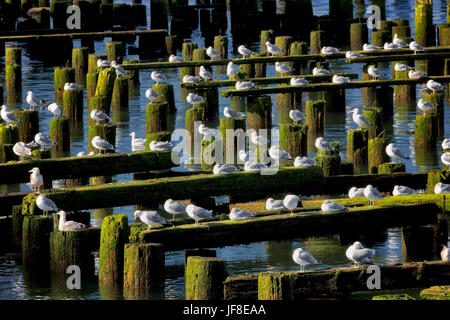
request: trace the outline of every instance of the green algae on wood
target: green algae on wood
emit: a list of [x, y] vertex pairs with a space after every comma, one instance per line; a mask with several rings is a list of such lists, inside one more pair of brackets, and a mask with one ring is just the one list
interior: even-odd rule
[[290, 154], [294, 158], [300, 156], [307, 156], [307, 138], [308, 126], [305, 124], [297, 124], [299, 125], [291, 124], [280, 124], [279, 136], [280, 142], [280, 147]]
[[2, 123], [0, 123], [0, 144], [14, 144], [19, 141], [19, 125], [6, 125]]
[[22, 101], [22, 70], [21, 65], [5, 65], [5, 77], [7, 97], [7, 103], [11, 105], [15, 104]]
[[415, 300], [414, 298], [407, 294], [384, 294], [386, 295], [380, 295], [374, 296], [373, 295], [372, 300], [410, 300]]
[[378, 166], [378, 174], [389, 174], [399, 172], [406, 172], [406, 167], [404, 163], [394, 163], [390, 162], [392, 163], [383, 163], [379, 165]]
[[349, 130], [347, 136], [347, 160], [351, 162], [356, 165], [360, 165], [364, 163], [367, 163], [368, 159], [368, 130], [364, 129], [356, 129], [352, 130]]
[[424, 114], [417, 114], [415, 119], [414, 142], [415, 148], [422, 150], [426, 150], [435, 149], [437, 141], [438, 136], [439, 124], [438, 115], [434, 112], [427, 112]]
[[293, 37], [291, 36], [277, 36], [275, 39], [275, 45], [277, 45], [281, 50], [280, 54], [279, 52], [278, 55], [281, 56], [286, 56], [290, 54], [290, 47], [293, 41]]
[[274, 37], [275, 32], [272, 30], [261, 30], [260, 40], [261, 44], [261, 52], [265, 53], [266, 52], [267, 52], [266, 42], [269, 41], [267, 42], [273, 43], [275, 38]]
[[88, 51], [89, 49], [85, 47], [81, 47], [83, 48], [74, 48], [72, 51], [72, 67], [74, 68], [75, 72], [75, 82], [79, 84], [84, 84], [86, 79], [85, 76], [88, 70], [88, 55], [89, 55]]
[[174, 88], [172, 84], [165, 83], [161, 83], [159, 84], [154, 84], [152, 87], [153, 90], [157, 92], [160, 96], [156, 98], [153, 102], [164, 102], [168, 104], [169, 110], [167, 110], [171, 113], [176, 113], [176, 108], [174, 94]]
[[44, 267], [48, 265], [49, 259], [49, 239], [50, 233], [53, 229], [52, 216], [39, 216], [35, 215], [29, 216], [25, 216], [23, 221], [22, 244], [22, 261], [24, 265], [36, 265]]
[[12, 110], [20, 121], [19, 126], [19, 141], [28, 142], [33, 141], [35, 136], [39, 131], [39, 116], [37, 110]]
[[21, 65], [22, 63], [22, 48], [18, 47], [6, 47], [5, 50], [5, 66], [8, 65]]
[[350, 46], [352, 51], [359, 51], [363, 49], [363, 44], [368, 43], [368, 32], [367, 23], [361, 22], [357, 22], [359, 23], [352, 23], [350, 26]]
[[86, 74], [86, 92], [87, 104], [89, 105], [91, 96], [92, 97], [95, 96], [95, 92], [96, 90], [98, 73], [90, 73]]
[[368, 140], [368, 161], [369, 173], [378, 173], [378, 165], [389, 161], [389, 158], [385, 151], [387, 144], [388, 146], [389, 141], [385, 138], [376, 137]]
[[5, 163], [11, 161], [15, 161], [19, 160], [17, 155], [14, 154], [13, 149], [14, 144], [0, 144], [0, 163]]
[[122, 109], [127, 110], [128, 108], [128, 96], [129, 90], [128, 85], [129, 83], [127, 78], [119, 78], [117, 77], [114, 82], [111, 102], [111, 106], [114, 110], [118, 111]]
[[106, 60], [107, 58], [107, 56], [103, 54], [89, 54], [88, 57], [88, 68], [87, 73], [90, 74], [97, 73], [97, 60], [99, 59]]
[[433, 24], [432, 0], [415, 0], [415, 40], [419, 45], [424, 46], [435, 46], [435, 35], [434, 28]]
[[[239, 141], [245, 141], [246, 119], [225, 118], [221, 118], [220, 123], [219, 130], [222, 136], [223, 142], [223, 157], [224, 163], [230, 164], [232, 163], [236, 163], [237, 158], [238, 150], [240, 150], [238, 145]], [[239, 139], [243, 137], [245, 139]]]
[[111, 41], [113, 42], [106, 42], [106, 51], [107, 59], [110, 61], [115, 61], [119, 64], [121, 64], [123, 60], [123, 57], [126, 55], [125, 50], [125, 44], [121, 42], [115, 41]]
[[187, 258], [186, 273], [186, 285], [185, 300], [219, 300], [223, 299], [223, 281], [227, 278], [226, 264], [225, 260], [211, 257], [200, 257], [192, 256]]
[[106, 68], [102, 70], [99, 74], [95, 93], [96, 96], [104, 96], [108, 97], [108, 105], [112, 104], [111, 103], [112, 96], [116, 75], [115, 68], [111, 67], [110, 68]]
[[425, 289], [420, 292], [420, 297], [425, 300], [450, 300], [450, 286], [434, 286], [429, 288]]
[[69, 119], [73, 123], [82, 121], [83, 113], [83, 91], [81, 88], [76, 90], [64, 90], [63, 95], [63, 115]]
[[283, 272], [260, 272], [258, 278], [258, 300], [288, 300], [292, 299], [291, 289], [291, 285], [289, 275]]
[[310, 53], [313, 54], [318, 54], [321, 52], [321, 48], [323, 47], [322, 39], [323, 37], [324, 31], [319, 30], [317, 31], [311, 31], [310, 36]]
[[373, 139], [377, 137], [383, 130], [383, 119], [382, 112], [383, 112], [382, 108], [376, 107], [371, 107], [369, 108], [364, 108], [363, 111], [363, 115], [365, 116], [372, 126], [368, 127], [366, 127], [368, 131], [368, 137], [369, 139]]
[[257, 130], [264, 129], [271, 129], [272, 119], [271, 115], [272, 113], [272, 104], [270, 96], [249, 96], [247, 99], [247, 125], [249, 129], [253, 129]]
[[57, 144], [51, 146], [51, 149], [57, 151], [70, 151], [70, 122], [69, 118], [65, 117], [58, 117], [56, 118], [52, 118], [50, 122], [50, 134], [49, 138]]
[[66, 67], [55, 67], [54, 70], [54, 84], [55, 98], [55, 102], [59, 104], [63, 104], [63, 100], [64, 86], [67, 83], [74, 83], [75, 81], [75, 70], [74, 68]]
[[168, 130], [168, 124], [169, 106], [167, 102], [151, 102], [146, 105], [146, 134], [159, 132]]

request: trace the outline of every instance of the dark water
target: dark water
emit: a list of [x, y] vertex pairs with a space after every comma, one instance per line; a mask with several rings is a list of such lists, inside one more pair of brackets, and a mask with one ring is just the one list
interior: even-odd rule
[[[393, 263], [402, 262], [401, 233], [399, 229], [380, 230], [369, 237], [349, 237], [341, 235], [333, 235], [326, 237], [313, 237], [288, 241], [275, 241], [220, 248], [217, 249], [217, 256], [226, 259], [229, 275], [268, 270], [298, 270], [291, 257], [294, 248], [301, 246], [314, 255], [322, 263], [313, 267], [323, 269], [350, 265], [345, 256], [346, 247], [355, 240], [364, 239], [363, 244], [376, 250], [377, 254], [374, 260], [378, 263]], [[0, 299], [123, 299], [122, 293], [100, 288], [96, 282], [83, 286], [82, 291], [70, 292], [47, 281], [37, 282], [31, 281], [21, 267], [13, 264], [0, 264]], [[406, 162], [407, 172], [421, 172], [440, 167], [441, 140], [438, 141], [437, 154], [426, 161], [416, 157], [414, 150], [414, 125], [416, 109], [400, 110], [395, 107], [391, 130], [387, 130], [387, 136], [412, 158]], [[147, 102], [143, 92], [154, 83], [150, 78], [151, 70], [140, 70], [140, 92], [129, 97], [128, 121], [117, 122], [116, 145], [119, 152], [131, 152], [131, 141], [130, 132], [135, 131], [138, 137], [145, 137], [145, 106]], [[32, 89], [39, 97], [49, 101], [54, 100], [53, 85], [53, 67], [31, 59], [25, 48], [23, 59], [23, 92]], [[342, 150], [346, 150], [346, 131], [357, 127], [351, 119], [350, 110], [362, 106], [361, 90], [346, 90], [347, 107], [345, 116], [338, 116], [326, 122], [325, 135], [326, 140], [340, 141]], [[166, 274], [165, 289], [162, 294], [156, 294], [149, 298], [183, 299], [184, 295], [184, 278], [183, 274], [184, 252], [166, 252]], [[400, 19], [408, 19], [414, 35], [414, 0], [408, 1], [387, 1], [387, 20]], [[180, 99], [179, 75], [176, 69], [162, 69], [174, 86], [177, 111], [175, 122], [175, 128], [184, 128], [184, 115], [190, 105]], [[106, 215], [124, 213], [133, 221], [133, 206], [106, 209], [97, 209], [92, 211], [92, 225], [101, 225], [101, 221]], [[83, 129], [76, 132], [71, 139], [71, 156], [81, 151], [87, 151], [87, 125]], [[348, 72], [357, 73], [361, 77], [362, 66], [358, 64], [347, 64], [341, 61], [330, 61], [330, 70], [337, 72]], [[433, 23], [438, 24], [446, 21], [446, 1], [433, 1]], [[313, 1], [315, 15], [326, 15], [328, 11], [328, 0]], [[40, 131], [48, 134], [51, 114], [43, 111], [40, 115]], [[199, 28], [192, 33], [192, 41], [199, 43], [199, 47], [205, 47]], [[105, 53], [105, 42], [112, 40], [107, 38], [95, 43], [96, 53]], [[274, 104], [272, 117], [274, 128], [278, 128], [277, 119], [276, 95], [271, 95]], [[444, 125], [446, 135], [450, 128], [448, 103], [446, 101]], [[29, 190], [26, 185], [4, 187], [3, 191]], [[235, 56], [230, 26], [228, 26], [227, 34], [230, 39], [230, 57]], [[114, 176], [114, 181], [125, 181], [132, 180], [132, 174]], [[250, 49], [259, 50], [259, 41], [250, 41], [245, 43]], [[228, 99], [220, 97], [220, 114], [229, 103]], [[267, 68], [267, 77], [275, 76], [274, 66], [270, 64]], [[385, 73], [390, 74], [391, 66], [387, 65], [382, 68]], [[226, 75], [215, 74], [214, 79], [226, 79]], [[74, 47], [80, 47], [80, 41], [74, 40]], [[0, 82], [4, 83], [4, 73], [0, 73]], [[342, 152], [341, 157], [345, 161], [346, 153]], [[417, 100], [421, 96], [418, 85]], [[129, 54], [128, 58], [139, 58]], [[55, 181], [54, 187], [60, 186]], [[84, 119], [89, 115], [85, 112]], [[121, 1], [127, 3], [132, 1]]]

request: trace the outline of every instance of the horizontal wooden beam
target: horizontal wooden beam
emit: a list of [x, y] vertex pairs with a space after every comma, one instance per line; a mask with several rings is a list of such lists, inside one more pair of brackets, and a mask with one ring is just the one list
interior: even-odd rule
[[429, 53], [405, 54], [388, 55], [372, 56], [367, 56], [358, 58], [348, 59], [345, 60], [346, 63], [372, 63], [384, 61], [402, 61], [406, 60], [409, 61], [420, 60], [424, 60], [438, 58], [446, 58], [450, 57], [450, 52], [439, 52], [433, 53], [429, 52]]

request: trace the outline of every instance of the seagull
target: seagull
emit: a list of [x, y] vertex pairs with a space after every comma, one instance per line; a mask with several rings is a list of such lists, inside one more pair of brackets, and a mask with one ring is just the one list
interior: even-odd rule
[[399, 185], [395, 185], [394, 188], [393, 192], [393, 196], [399, 196], [412, 195], [416, 194], [415, 190], [412, 189], [406, 186]]
[[283, 204], [285, 208], [291, 211], [291, 215], [293, 215], [293, 210], [297, 208], [300, 197], [296, 195], [286, 195], [283, 201]]
[[204, 98], [198, 95], [193, 93], [189, 93], [187, 97], [186, 96], [186, 101], [191, 104], [193, 105], [198, 104], [204, 102]]
[[40, 190], [44, 183], [43, 182], [43, 177], [41, 173], [40, 172], [39, 168], [35, 167], [28, 171], [31, 173], [30, 178], [30, 185], [33, 189], [34, 192], [36, 192], [40, 193]]
[[244, 171], [249, 172], [255, 172], [260, 171], [264, 169], [268, 168], [267, 165], [266, 165], [262, 163], [246, 161], [244, 165]]
[[412, 41], [411, 43], [410, 41], [409, 48], [414, 51], [414, 53], [415, 55], [417, 51], [425, 51], [425, 49], [420, 45], [414, 41]]
[[400, 63], [396, 63], [394, 68], [396, 72], [397, 71], [403, 71], [412, 70], [415, 69], [405, 64]]
[[169, 56], [169, 62], [184, 62], [185, 60], [184, 58], [177, 56], [172, 54], [172, 55]]
[[294, 167], [301, 167], [305, 168], [310, 167], [315, 164], [315, 159], [306, 157], [296, 157], [294, 161]]
[[250, 89], [254, 87], [254, 83], [250, 81], [237, 81], [235, 86], [236, 90], [245, 90]]
[[154, 99], [159, 97], [160, 95], [160, 94], [151, 88], [150, 88], [145, 91], [145, 97], [150, 100], [153, 101]]
[[372, 125], [364, 115], [360, 114], [360, 111], [356, 108], [355, 107], [352, 111], [352, 117], [353, 121], [357, 124], [359, 128], [361, 128], [365, 126], [367, 126], [371, 127]]
[[227, 66], [227, 76], [230, 78], [236, 75], [236, 70], [234, 66], [234, 63], [231, 61], [230, 61]]
[[318, 150], [325, 151], [334, 151], [337, 149], [330, 144], [331, 143], [327, 141], [322, 137], [318, 137], [315, 142], [315, 146]]
[[207, 71], [204, 67], [205, 66], [200, 66], [199, 76], [204, 80], [212, 80], [213, 78], [213, 76], [211, 72]]
[[445, 245], [442, 246], [443, 248], [440, 254], [441, 256], [442, 261], [450, 261], [450, 248], [449, 248]]
[[353, 187], [349, 189], [348, 196], [351, 200], [352, 199], [356, 197], [365, 197], [364, 193], [364, 189], [366, 188], [361, 188]]
[[159, 82], [163, 82], [167, 80], [168, 80], [167, 76], [163, 74], [156, 71], [153, 71], [151, 74], [151, 79], [155, 81], [158, 86]]
[[367, 70], [369, 75], [373, 77], [375, 81], [379, 77], [385, 76], [385, 74], [380, 70], [373, 65], [371, 65]]
[[357, 52], [347, 51], [345, 56], [346, 56], [347, 59], [359, 58], [364, 56], [366, 56]]
[[45, 136], [40, 132], [37, 134], [36, 134], [34, 138], [35, 142], [41, 146], [41, 150], [46, 146], [51, 145], [55, 145], [56, 143], [51, 140], [51, 139], [46, 136]]
[[73, 221], [67, 221], [66, 218], [66, 212], [62, 210], [56, 213], [60, 216], [58, 226], [58, 230], [61, 231], [77, 231], [82, 230], [87, 228], [85, 224]]
[[126, 77], [124, 78], [128, 77], [128, 74], [126, 70], [120, 65], [115, 61], [112, 61], [111, 63], [111, 67], [114, 67], [116, 72], [117, 77], [119, 78]]
[[135, 132], [131, 132], [129, 135], [132, 137], [131, 144], [132, 147], [132, 151], [141, 151], [145, 149], [146, 138], [136, 138], [136, 134]]
[[95, 121], [96, 125], [99, 125], [99, 122], [102, 121], [110, 120], [109, 116], [102, 111], [101, 110], [93, 109], [90, 114], [90, 118]]
[[102, 154], [102, 151], [111, 150], [115, 150], [114, 146], [110, 143], [99, 136], [95, 136], [91, 141], [92, 146], [96, 149], [98, 149]]
[[381, 47], [371, 44], [364, 44], [363, 47], [363, 51], [373, 51], [382, 49]]
[[384, 198], [384, 196], [375, 188], [371, 185], [369, 183], [364, 189], [364, 195], [369, 201], [369, 206], [371, 206], [377, 201]]
[[347, 258], [354, 262], [355, 266], [359, 266], [361, 264], [370, 264], [372, 263], [370, 259], [371, 257], [375, 255], [375, 250], [366, 248], [365, 249], [359, 241], [356, 241], [355, 243], [346, 250], [346, 254]]
[[0, 115], [1, 117], [8, 125], [12, 123], [20, 123], [20, 121], [14, 113], [15, 112], [10, 111], [6, 105], [2, 105]]
[[200, 124], [198, 128], [198, 132], [203, 136], [215, 136], [217, 133], [217, 129], [210, 128], [202, 124]]
[[440, 182], [435, 185], [434, 192], [436, 194], [445, 194], [450, 193], [450, 184], [445, 184], [441, 182]]
[[326, 69], [316, 67], [314, 68], [313, 69], [313, 75], [325, 75], [330, 73], [330, 71]]
[[280, 64], [282, 63], [278, 62], [279, 61], [275, 62], [275, 68], [276, 72], [280, 73], [282, 74], [287, 73], [292, 71], [292, 68], [289, 66], [285, 64]]
[[445, 87], [440, 83], [433, 80], [429, 80], [426, 84], [427, 88], [431, 90], [434, 93], [436, 93], [436, 91], [445, 91]]
[[266, 42], [267, 51], [272, 55], [276, 55], [282, 51], [280, 47], [275, 44], [271, 44], [269, 41], [266, 41]]
[[239, 150], [238, 155], [239, 159], [244, 163], [248, 161], [253, 161], [257, 158], [256, 157], [252, 151], [245, 152], [247, 151], [243, 150]]
[[332, 78], [332, 83], [342, 84], [345, 83], [350, 83], [350, 78], [342, 76], [336, 75], [335, 74]]
[[169, 199], [165, 201], [164, 206], [164, 210], [168, 213], [173, 215], [173, 219], [171, 220], [175, 220], [175, 215], [179, 214], [183, 214], [186, 213], [186, 206], [178, 202], [171, 200], [173, 199]]
[[231, 165], [225, 164], [215, 164], [213, 168], [213, 174], [216, 175], [223, 175], [230, 174], [238, 170], [237, 168]]
[[268, 198], [270, 199], [267, 199], [265, 204], [266, 210], [281, 210], [285, 209], [284, 202], [284, 200], [275, 200], [272, 198]]
[[233, 207], [229, 215], [231, 221], [232, 220], [236, 221], [241, 220], [245, 220], [255, 216], [254, 215], [254, 214], [248, 211], [242, 210], [238, 208], [235, 207], [234, 209]]
[[195, 220], [195, 225], [197, 225], [200, 220], [208, 219], [213, 217], [213, 213], [211, 210], [207, 210], [203, 208], [196, 206], [192, 204], [189, 204], [186, 208], [187, 213], [191, 218]]
[[394, 43], [390, 43], [386, 42], [384, 45], [384, 50], [395, 50], [400, 48], [400, 46], [399, 45]]
[[40, 194], [36, 200], [36, 203], [37, 207], [43, 211], [45, 216], [47, 215], [47, 213], [51, 211], [58, 212], [59, 210], [55, 203], [50, 199], [48, 198], [43, 194]]
[[331, 55], [339, 52], [339, 50], [337, 48], [329, 46], [326, 46], [321, 49], [321, 53], [325, 55]]
[[65, 83], [64, 88], [65, 91], [73, 91], [77, 90], [81, 88], [81, 86], [75, 83], [71, 83], [67, 82], [69, 83]]
[[386, 148], [386, 152], [388, 156], [392, 158], [393, 160], [397, 158], [408, 159], [410, 158], [406, 156], [401, 152], [401, 150], [400, 149], [396, 147], [393, 143], [390, 143]]
[[421, 98], [421, 100], [420, 98], [417, 104], [417, 107], [424, 112], [431, 110], [435, 108], [435, 105], [430, 102], [426, 101], [425, 100]]
[[58, 117], [62, 115], [62, 109], [60, 105], [54, 102], [54, 103], [49, 104], [47, 108], [53, 115], [53, 117]]
[[86, 156], [85, 152], [82, 151], [77, 153], [77, 157], [79, 157]]
[[26, 98], [26, 102], [29, 104], [30, 108], [30, 110], [34, 110], [34, 107], [40, 105], [45, 101], [34, 96], [33, 92], [30, 90], [28, 90]]
[[251, 142], [256, 145], [261, 146], [267, 146], [268, 142], [268, 141], [265, 137], [257, 135], [256, 131], [252, 131], [250, 138]]
[[226, 118], [240, 119], [244, 119], [246, 118], [246, 114], [242, 112], [238, 112], [234, 110], [227, 107], [225, 107], [223, 113]]
[[210, 47], [207, 48], [206, 53], [209, 57], [213, 60], [218, 57], [219, 57], [219, 54], [217, 50], [210, 46]]
[[397, 34], [395, 34], [393, 39], [393, 43], [397, 44], [400, 47], [408, 47], [408, 43], [399, 38]]
[[321, 208], [321, 210], [324, 212], [335, 212], [342, 211], [346, 210], [346, 206], [342, 205], [330, 200], [326, 200], [322, 203]]
[[302, 111], [298, 110], [290, 110], [289, 115], [290, 119], [293, 120], [294, 123], [300, 122], [305, 120], [306, 116]]
[[444, 165], [449, 166], [450, 166], [450, 153], [448, 152], [444, 152], [446, 153], [443, 153], [441, 157], [441, 161], [442, 161]]
[[312, 255], [305, 251], [301, 248], [298, 248], [294, 250], [292, 258], [293, 258], [294, 262], [300, 265], [301, 267], [300, 272], [304, 272], [304, 269], [306, 265], [311, 264], [317, 264], [319, 263]]
[[248, 57], [246, 56], [254, 55], [254, 52], [248, 49], [243, 45], [241, 45], [238, 47], [238, 51], [243, 57], [244, 58]]
[[446, 138], [448, 139], [444, 139], [442, 143], [442, 148], [445, 150], [450, 150], [450, 139]]
[[32, 152], [31, 148], [26, 147], [25, 143], [23, 142], [17, 142], [13, 147], [13, 153], [20, 157], [32, 157]]
[[293, 160], [293, 159], [290, 154], [280, 147], [278, 146], [272, 145], [269, 150], [269, 156], [274, 159], [279, 160]]
[[139, 218], [142, 222], [148, 226], [148, 229], [151, 229], [151, 226], [161, 224], [167, 224], [166, 220], [162, 217], [155, 211], [146, 211], [136, 210], [134, 213], [134, 219]]
[[97, 67], [103, 68], [108, 67], [110, 67], [111, 63], [110, 61], [101, 59], [98, 59], [97, 62]]
[[166, 141], [163, 142], [159, 141], [151, 141], [149, 144], [149, 149], [152, 151], [165, 151], [172, 150], [173, 146], [174, 145], [170, 142]]
[[183, 83], [195, 83], [200, 81], [203, 79], [200, 76], [186, 75], [183, 78]]
[[408, 73], [408, 77], [411, 79], [415, 79], [426, 78], [427, 76], [428, 75], [424, 72], [411, 70]]
[[290, 81], [290, 85], [293, 86], [297, 86], [308, 85], [309, 83], [309, 81], [303, 78], [299, 78], [301, 77], [297, 78], [291, 78]]

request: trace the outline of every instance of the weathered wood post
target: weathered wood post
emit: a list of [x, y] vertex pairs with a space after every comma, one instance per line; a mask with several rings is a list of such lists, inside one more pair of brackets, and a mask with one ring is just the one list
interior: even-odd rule
[[[219, 35], [214, 37], [214, 49], [218, 50], [219, 55], [218, 59], [227, 59], [228, 57], [228, 37], [226, 36]], [[215, 69], [215, 72], [219, 74], [226, 74], [226, 65], [217, 65]]]
[[14, 144], [18, 142], [19, 140], [19, 126], [17, 125], [6, 125], [2, 123], [0, 123], [0, 144]]
[[149, 143], [152, 141], [165, 141], [167, 140], [160, 140], [168, 136], [170, 141], [170, 131], [168, 134], [168, 125], [169, 107], [166, 102], [151, 102], [146, 105], [146, 148], [148, 148]]
[[[397, 85], [394, 87], [395, 93], [395, 102], [396, 106], [405, 109], [412, 108], [416, 108], [415, 100], [416, 101], [416, 85]], [[395, 79], [408, 79], [408, 71], [396, 71], [395, 75]]]
[[114, 41], [110, 42], [106, 42], [106, 53], [108, 61], [115, 61], [119, 64], [121, 64], [123, 60], [123, 58], [126, 54], [125, 51], [125, 47], [124, 43], [117, 41]]
[[324, 32], [320, 30], [316, 30], [318, 31], [311, 31], [310, 36], [310, 53], [313, 54], [317, 54], [321, 52], [321, 49], [323, 45], [322, 40]]
[[376, 87], [375, 94], [374, 107], [380, 108], [382, 113], [383, 119], [388, 120], [388, 119], [392, 119], [393, 115], [393, 100], [394, 90], [392, 87], [388, 86], [382, 86], [377, 88]]
[[368, 42], [368, 32], [367, 23], [363, 22], [359, 22], [357, 23], [352, 23], [350, 26], [350, 42], [351, 50], [354, 51], [359, 51], [363, 49], [363, 45]]
[[398, 172], [404, 172], [406, 171], [406, 167], [404, 163], [396, 163], [391, 162], [387, 163], [383, 163], [379, 165], [378, 166], [378, 174], [390, 174]]
[[114, 82], [111, 102], [111, 106], [114, 112], [115, 111], [119, 111], [122, 109], [128, 109], [128, 98], [129, 90], [128, 85], [129, 83], [127, 78], [122, 78], [116, 77], [115, 81]]
[[[110, 123], [107, 124], [101, 125], [89, 125], [88, 130], [88, 152], [92, 152], [93, 150], [97, 155], [99, 152], [99, 150], [93, 147], [91, 142], [93, 137], [98, 136], [112, 144], [115, 148], [116, 135], [116, 131], [117, 125]], [[107, 150], [107, 153], [114, 153], [114, 150]]]
[[[130, 69], [132, 70], [127, 70], [129, 76], [128, 77], [128, 86], [130, 93], [137, 93], [139, 90], [140, 83], [139, 74], [139, 69]], [[135, 64], [139, 62], [135, 59], [131, 60], [124, 60], [122, 65], [124, 65]]]
[[49, 138], [57, 144], [51, 146], [51, 150], [57, 153], [71, 150], [70, 149], [70, 119], [66, 117], [59, 117], [51, 119], [50, 124], [50, 133]]
[[168, 29], [168, 10], [167, 3], [166, 1], [158, 0], [151, 0], [150, 3], [150, 28], [153, 29]]
[[[206, 50], [208, 49], [202, 48], [195, 48], [193, 51], [192, 56], [192, 60], [195, 61], [200, 61], [209, 60], [209, 56], [206, 54]], [[200, 67], [195, 67], [195, 75], [197, 75], [198, 76], [200, 71]], [[209, 67], [205, 67], [205, 69], [211, 72], [213, 68]]]
[[279, 136], [280, 140], [280, 147], [286, 151], [294, 158], [298, 156], [307, 156], [307, 136], [308, 126], [305, 124], [280, 124]]
[[22, 102], [22, 70], [21, 65], [15, 64], [5, 65], [5, 71], [7, 98], [7, 104], [12, 105]]
[[260, 43], [261, 41], [261, 52], [263, 53], [267, 53], [267, 51], [266, 42], [268, 41], [271, 43], [273, 43], [275, 38], [275, 32], [272, 30], [261, 30]]
[[126, 214], [118, 214], [120, 215], [109, 216], [105, 217], [102, 224], [100, 241], [99, 268], [98, 274], [99, 276], [99, 282], [106, 285], [113, 286], [117, 286], [123, 284], [124, 274], [124, 246], [128, 241], [129, 232], [128, 225], [128, 220]]
[[[182, 44], [182, 58], [184, 58], [186, 62], [187, 61], [192, 61], [193, 59], [193, 52], [197, 47], [198, 49], [198, 43], [188, 43], [186, 42]], [[179, 68], [180, 81], [182, 82], [185, 75], [195, 75], [195, 68], [193, 67], [183, 67]], [[185, 100], [189, 92], [186, 88], [181, 88], [181, 100]]]
[[431, 46], [435, 46], [435, 30], [433, 25], [432, 16], [433, 15], [432, 8], [432, 0], [415, 0], [415, 41], [419, 44], [424, 47]]
[[19, 141], [27, 142], [31, 142], [34, 138], [34, 137], [39, 131], [39, 116], [37, 110], [12, 110], [20, 121], [19, 126]]
[[[290, 55], [294, 56], [299, 55], [303, 55], [307, 54], [308, 48], [308, 44], [305, 42], [295, 41], [291, 43], [290, 50]], [[292, 69], [292, 73], [293, 75], [297, 75], [301, 74], [306, 71], [307, 66], [306, 63], [292, 61], [294, 62], [286, 62]]]
[[378, 136], [383, 130], [383, 124], [382, 109], [378, 107], [371, 107], [367, 108], [363, 108], [363, 114], [368, 120], [372, 125], [372, 126], [367, 128], [368, 130], [368, 139], [372, 139]]
[[178, 36], [175, 35], [165, 36], [166, 52], [169, 56], [170, 55], [174, 54], [175, 56], [178, 46]]
[[52, 216], [29, 215], [25, 215], [23, 220], [22, 245], [22, 261], [23, 265], [33, 265], [44, 268], [48, 266], [49, 260], [49, 239], [50, 233], [53, 229]]
[[293, 37], [291, 36], [279, 36], [275, 38], [275, 44], [280, 47], [281, 51], [282, 52], [278, 53], [278, 56], [288, 56], [290, 53], [290, 48], [293, 41]]
[[186, 273], [186, 291], [185, 296], [186, 300], [219, 300], [223, 299], [223, 282], [227, 276], [225, 260], [211, 257], [200, 257], [192, 256], [187, 258]]
[[346, 96], [345, 89], [332, 89], [334, 90], [329, 90], [323, 91], [323, 99], [325, 103], [324, 107], [326, 111], [333, 111], [331, 112], [341, 111], [345, 110], [346, 100]]
[[86, 94], [87, 104], [89, 107], [90, 99], [91, 97], [95, 96], [95, 92], [96, 90], [98, 73], [89, 73], [87, 74], [86, 75]]
[[[372, 105], [374, 100], [375, 100], [375, 91], [376, 91], [375, 87], [363, 87], [362, 89], [361, 87], [362, 101], [363, 105], [367, 105], [371, 106]], [[364, 64], [363, 66], [362, 79], [364, 81], [371, 80], [372, 78], [368, 73], [368, 69], [371, 64]]]
[[74, 68], [64, 67], [55, 67], [54, 70], [54, 86], [55, 98], [55, 102], [59, 104], [63, 104], [63, 100], [64, 86], [67, 83], [71, 83], [75, 82], [75, 70]]
[[291, 283], [287, 274], [282, 272], [261, 272], [258, 276], [258, 300], [293, 300], [293, 288], [291, 288]]
[[160, 96], [156, 99], [156, 102], [164, 102], [168, 104], [169, 109], [169, 113], [173, 114], [176, 113], [176, 107], [174, 95], [174, 87], [172, 84], [166, 83], [160, 83], [158, 84], [154, 84], [152, 87], [153, 90], [157, 92]]
[[435, 105], [436, 109], [436, 113], [438, 121], [438, 131], [442, 131], [443, 134], [444, 114], [444, 99], [445, 93], [443, 92], [437, 92], [435, 93], [428, 93], [424, 94], [424, 100], [431, 103]]
[[247, 101], [247, 125], [249, 129], [253, 129], [257, 131], [261, 129], [271, 129], [272, 123], [272, 104], [270, 96], [265, 95], [261, 96], [248, 96]]
[[89, 54], [88, 57], [88, 68], [87, 73], [89, 74], [96, 73], [96, 72], [98, 69], [97, 64], [97, 60], [102, 59], [102, 60], [106, 60], [107, 58], [107, 56], [103, 54]]
[[106, 68], [102, 70], [99, 74], [97, 82], [96, 93], [95, 91], [95, 96], [106, 96], [108, 99], [107, 103], [109, 107], [111, 104], [113, 90], [116, 77], [116, 73], [114, 68], [110, 67], [112, 68]]
[[312, 100], [307, 100], [305, 107], [305, 112], [306, 116], [305, 123], [308, 129], [307, 136], [307, 152], [315, 152], [315, 139], [323, 133], [324, 125], [324, 101], [320, 100], [316, 101]]
[[75, 90], [64, 90], [63, 95], [63, 115], [68, 118], [69, 118], [72, 123], [82, 121], [83, 111], [83, 92], [82, 88]]
[[214, 120], [218, 119], [219, 115], [219, 110], [218, 87], [214, 88], [200, 89], [197, 93], [204, 98], [204, 101], [200, 103], [200, 105], [205, 111], [205, 120], [209, 121], [210, 120]]
[[75, 72], [75, 82], [79, 84], [84, 85], [86, 81], [86, 73], [88, 69], [88, 48], [84, 47], [80, 48], [74, 48], [72, 51], [72, 67], [74, 68]]
[[[110, 114], [110, 106], [108, 103], [108, 98], [105, 96], [92, 96], [89, 101], [88, 110], [88, 125], [93, 125], [97, 123], [92, 119], [91, 120], [90, 114], [92, 110], [96, 109], [101, 111], [108, 115]], [[100, 120], [102, 121], [98, 121], [98, 124], [102, 125], [106, 123], [106, 120]]]
[[201, 139], [200, 135], [198, 131], [198, 123], [205, 121], [205, 109], [199, 105], [195, 105], [186, 111], [185, 122], [185, 127], [189, 134], [190, 139], [186, 139], [186, 148], [188, 155], [192, 159], [197, 151], [194, 146], [195, 146], [195, 141], [200, 141]]
[[236, 157], [238, 153], [240, 147], [246, 147], [244, 146], [239, 146], [239, 142], [245, 142], [246, 119], [225, 118], [221, 118], [220, 123], [219, 130], [222, 135], [223, 141], [223, 160], [228, 164], [236, 163]]
[[339, 175], [341, 171], [341, 158], [339, 154], [340, 146], [338, 142], [333, 142], [331, 143], [335, 150], [336, 151], [324, 151], [318, 150], [316, 158], [320, 167], [322, 167], [324, 174], [324, 176], [328, 176]]
[[368, 162], [368, 129], [355, 129], [353, 130], [349, 130], [347, 136], [347, 161], [352, 162], [356, 166], [360, 166]]
[[415, 127], [414, 145], [416, 150], [420, 150], [425, 151], [435, 149], [437, 141], [439, 126], [439, 120], [437, 114], [435, 110], [434, 112], [426, 112], [423, 114], [416, 114]]

